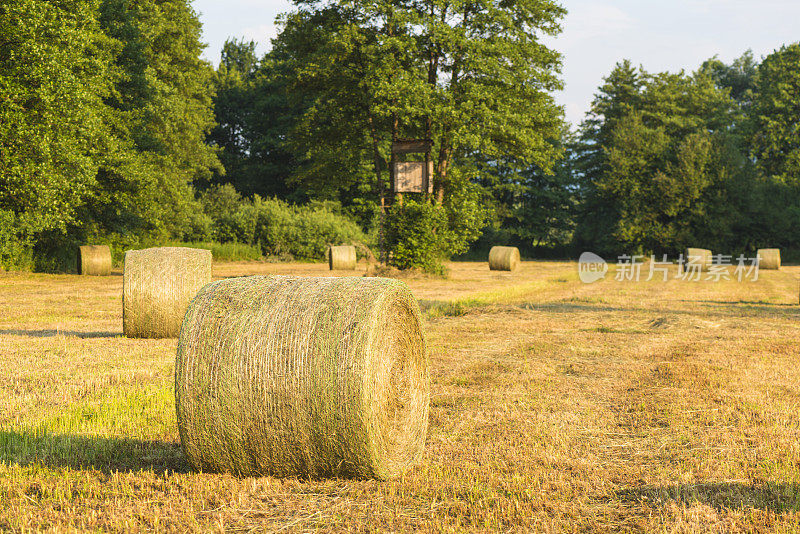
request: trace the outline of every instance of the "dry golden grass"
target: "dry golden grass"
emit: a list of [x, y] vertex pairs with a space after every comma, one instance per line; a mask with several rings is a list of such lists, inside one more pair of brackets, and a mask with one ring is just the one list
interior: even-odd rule
[[[425, 310], [431, 351], [432, 391], [430, 428], [424, 465], [395, 481], [246, 479], [190, 472], [178, 444], [172, 386], [176, 340], [135, 340], [121, 337], [121, 276], [94, 277], [0, 274], [0, 530], [53, 529], [284, 531], [560, 531], [767, 532], [800, 530], [800, 397], [798, 267], [760, 273], [759, 282], [604, 282], [580, 284], [575, 263], [524, 262], [515, 273], [490, 272], [484, 263], [451, 264], [451, 279], [407, 280]], [[327, 264], [215, 264], [215, 277], [271, 273], [329, 275]]]

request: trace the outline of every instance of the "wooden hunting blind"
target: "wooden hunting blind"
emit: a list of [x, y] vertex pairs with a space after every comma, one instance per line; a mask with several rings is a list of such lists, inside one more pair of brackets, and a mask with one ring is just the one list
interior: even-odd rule
[[[399, 140], [392, 143], [391, 151], [392, 193], [433, 193], [433, 163], [431, 157], [432, 140], [427, 139], [422, 140]], [[405, 156], [410, 154], [424, 154], [424, 161], [406, 161]]]

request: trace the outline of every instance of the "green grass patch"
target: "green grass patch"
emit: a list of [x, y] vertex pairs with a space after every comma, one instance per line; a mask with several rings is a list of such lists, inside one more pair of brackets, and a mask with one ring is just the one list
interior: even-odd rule
[[154, 468], [169, 469], [181, 469], [184, 461], [177, 444], [171, 437], [175, 432], [174, 394], [171, 387], [150, 387], [138, 390], [119, 389], [95, 399], [70, 406], [32, 426], [0, 429], [0, 463], [25, 465], [34, 464], [75, 467], [89, 466], [109, 470]]
[[473, 309], [484, 306], [484, 302], [473, 300], [475, 299], [462, 299], [464, 300], [444, 301], [420, 301], [420, 306], [422, 310], [429, 319], [441, 317], [458, 317], [466, 315]]
[[262, 260], [262, 256], [261, 249], [257, 246], [238, 243], [233, 242], [229, 243], [203, 242], [177, 242], [169, 245], [210, 250], [215, 261], [255, 261]]

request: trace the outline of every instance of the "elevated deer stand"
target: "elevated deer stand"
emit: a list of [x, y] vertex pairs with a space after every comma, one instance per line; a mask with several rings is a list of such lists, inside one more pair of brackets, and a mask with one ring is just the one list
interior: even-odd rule
[[[391, 152], [391, 180], [393, 196], [405, 193], [420, 193], [431, 194], [433, 189], [432, 177], [433, 173], [433, 163], [431, 157], [432, 140], [426, 139], [424, 140], [399, 140], [392, 143]], [[405, 161], [404, 156], [411, 154], [424, 154], [424, 161]]]
[[[424, 194], [426, 198], [433, 192], [433, 163], [431, 158], [432, 140], [428, 139], [418, 139], [414, 140], [394, 140], [391, 146], [390, 174], [391, 192], [389, 199], [390, 204], [396, 197], [402, 206], [403, 193], [419, 193]], [[383, 239], [383, 215], [386, 205], [383, 195], [381, 195], [380, 261], [385, 265], [387, 261]], [[416, 160], [406, 161], [405, 157], [411, 154], [421, 154], [425, 156], [422, 161]]]

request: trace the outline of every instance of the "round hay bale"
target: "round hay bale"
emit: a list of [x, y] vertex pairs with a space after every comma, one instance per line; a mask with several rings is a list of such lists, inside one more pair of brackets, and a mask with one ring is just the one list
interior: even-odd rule
[[138, 250], [127, 251], [124, 260], [123, 289], [123, 332], [126, 337], [153, 338], [178, 337], [182, 321], [189, 303], [203, 286], [211, 281], [212, 253], [208, 250], [179, 247], [163, 247]]
[[686, 264], [692, 262], [693, 269], [708, 270], [712, 265], [713, 258], [711, 250], [696, 248], [687, 248], [684, 256]]
[[488, 261], [490, 270], [514, 271], [520, 263], [520, 254], [517, 247], [495, 246], [491, 248]]
[[112, 264], [112, 258], [109, 246], [105, 245], [85, 245], [79, 247], [77, 259], [77, 268], [78, 274], [83, 275], [106, 276], [111, 274]]
[[381, 278], [254, 276], [216, 281], [202, 289], [188, 309], [178, 342], [175, 385], [178, 426], [184, 451], [194, 469], [247, 476], [268, 475], [272, 476], [392, 478], [421, 461], [428, 426], [429, 380], [425, 340], [419, 308], [408, 287], [401, 281]]
[[355, 270], [357, 263], [356, 250], [354, 246], [331, 246], [328, 250], [328, 260], [330, 270]]
[[779, 270], [781, 266], [780, 249], [759, 249], [757, 252], [757, 256], [759, 260], [759, 269], [774, 270]]

